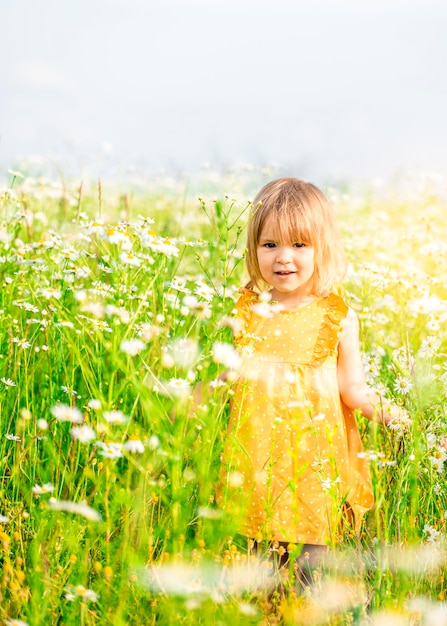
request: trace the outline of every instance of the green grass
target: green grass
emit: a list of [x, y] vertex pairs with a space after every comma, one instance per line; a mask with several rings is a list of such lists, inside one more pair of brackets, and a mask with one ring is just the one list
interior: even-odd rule
[[[168, 191], [161, 185], [126, 193], [79, 185], [61, 187], [47, 181], [15, 178], [0, 197], [0, 416], [0, 541], [0, 619], [24, 621], [31, 626], [54, 624], [269, 624], [282, 617], [284, 624], [443, 623], [445, 584], [446, 483], [441, 442], [446, 433], [447, 352], [445, 322], [447, 318], [445, 201], [432, 183], [408, 193], [391, 187], [381, 193], [326, 189], [334, 202], [351, 264], [346, 284], [347, 298], [360, 317], [365, 364], [374, 385], [409, 411], [413, 423], [403, 432], [386, 430], [359, 418], [360, 431], [370, 460], [376, 503], [365, 519], [360, 539], [346, 535], [312, 599], [289, 595], [285, 601], [271, 599], [261, 583], [269, 573], [269, 563], [258, 563], [249, 553], [232, 520], [221, 515], [213, 500], [225, 433], [229, 387], [209, 386], [224, 368], [213, 360], [213, 344], [232, 341], [227, 321], [244, 278], [243, 254], [249, 192], [241, 185], [236, 199], [220, 187], [216, 198], [190, 199], [180, 188]], [[191, 393], [199, 380], [209, 390], [200, 407], [191, 415]], [[71, 431], [81, 425], [59, 419], [72, 408], [83, 426], [80, 431]]]

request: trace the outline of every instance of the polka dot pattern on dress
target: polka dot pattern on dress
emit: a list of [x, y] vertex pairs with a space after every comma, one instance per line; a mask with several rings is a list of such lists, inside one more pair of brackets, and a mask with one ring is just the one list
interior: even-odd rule
[[236, 307], [236, 315], [244, 321], [243, 331], [235, 338], [236, 347], [242, 348], [243, 364], [232, 401], [226, 449], [223, 458], [221, 483], [225, 484], [226, 473], [235, 470], [244, 474], [243, 492], [236, 498], [230, 491], [222, 489], [229, 497], [218, 496], [222, 507], [231, 511], [234, 506], [242, 516], [241, 531], [251, 537], [262, 536], [267, 539], [297, 543], [326, 543], [339, 528], [342, 502], [346, 499], [353, 511], [358, 525], [364, 512], [372, 506], [372, 490], [367, 464], [356, 455], [362, 448], [354, 417], [346, 412], [340, 401], [336, 372], [337, 348], [340, 325], [349, 310], [342, 298], [334, 293], [296, 310], [283, 310], [272, 317], [262, 317], [251, 310], [257, 294], [249, 290], [243, 290]]

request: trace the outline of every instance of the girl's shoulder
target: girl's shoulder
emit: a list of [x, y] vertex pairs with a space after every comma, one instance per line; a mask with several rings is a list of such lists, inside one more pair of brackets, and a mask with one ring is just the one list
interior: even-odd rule
[[343, 332], [346, 321], [349, 316], [349, 308], [342, 295], [334, 290], [330, 293], [321, 299], [320, 302], [324, 312], [322, 321], [315, 344], [313, 360], [313, 365], [317, 365], [323, 363], [328, 356], [335, 353], [340, 337]]
[[349, 307], [345, 299], [344, 294], [344, 290], [340, 287], [336, 287], [338, 288], [334, 288], [326, 298], [327, 303], [330, 310], [343, 318], [347, 316], [349, 311]]

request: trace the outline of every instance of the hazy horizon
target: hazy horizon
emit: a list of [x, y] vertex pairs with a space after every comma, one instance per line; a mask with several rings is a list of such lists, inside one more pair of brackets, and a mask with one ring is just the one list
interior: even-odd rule
[[363, 2], [360, 9], [353, 0], [334, 4], [323, 0], [312, 2], [233, 0], [229, 1], [169, 0], [163, 2], [136, 0], [97, 0], [60, 3], [55, 0], [3, 0], [0, 12], [2, 27], [0, 81], [0, 165], [13, 168], [21, 159], [36, 155], [73, 169], [90, 165], [101, 173], [116, 164], [155, 170], [165, 167], [192, 171], [207, 163], [214, 165], [229, 163], [278, 164], [285, 170], [316, 178], [332, 176], [375, 177], [411, 170], [445, 173], [447, 166], [446, 140], [447, 80], [443, 66], [447, 51], [447, 10], [441, 2]]

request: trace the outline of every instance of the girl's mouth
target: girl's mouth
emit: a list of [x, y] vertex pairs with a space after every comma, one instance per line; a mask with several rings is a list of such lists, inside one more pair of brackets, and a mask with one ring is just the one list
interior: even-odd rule
[[296, 273], [292, 271], [278, 271], [276, 272], [275, 273], [275, 274], [283, 276], [281, 275], [288, 275]]

